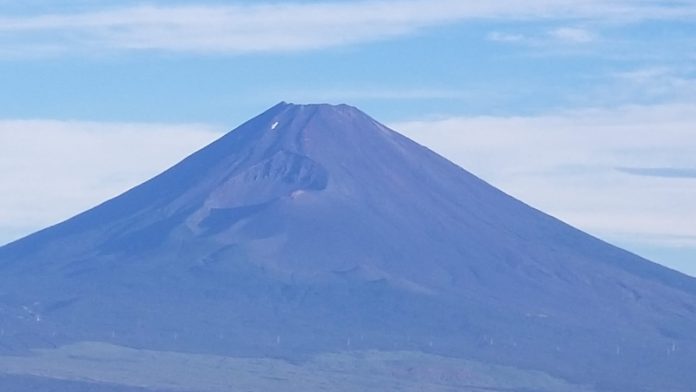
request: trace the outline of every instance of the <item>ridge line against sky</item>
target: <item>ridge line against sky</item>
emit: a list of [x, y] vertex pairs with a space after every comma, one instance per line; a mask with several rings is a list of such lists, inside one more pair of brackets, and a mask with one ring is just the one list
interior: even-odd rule
[[0, 0], [0, 157], [0, 244], [82, 211], [145, 180], [245, 120], [279, 101], [350, 103], [530, 204], [624, 247], [696, 275], [696, 155], [696, 1], [505, 0], [479, 2], [446, 0], [340, 1], [281, 1], [83, 0]]
[[[689, 137], [696, 128], [696, 105], [657, 105], [653, 106], [632, 106], [609, 110], [598, 109], [570, 111], [544, 116], [490, 117], [457, 117], [395, 123], [391, 126], [515, 196], [593, 234], [640, 251], [651, 246], [696, 249], [696, 228], [691, 219], [696, 213], [696, 204], [688, 202], [696, 190], [696, 157], [689, 152], [696, 151], [696, 139]], [[141, 183], [224, 134], [223, 127], [210, 124], [101, 123], [97, 122], [24, 120], [20, 121], [0, 121], [0, 175], [5, 179], [0, 186], [4, 208], [0, 210], [0, 238], [11, 239], [67, 218]], [[673, 263], [673, 267], [696, 274], [688, 263]], [[660, 120], [668, 112], [672, 121], [666, 124]], [[51, 198], [46, 200], [46, 189], [51, 189]], [[14, 227], [8, 222], [24, 222]], [[76, 157], [75, 149], [85, 152]]]

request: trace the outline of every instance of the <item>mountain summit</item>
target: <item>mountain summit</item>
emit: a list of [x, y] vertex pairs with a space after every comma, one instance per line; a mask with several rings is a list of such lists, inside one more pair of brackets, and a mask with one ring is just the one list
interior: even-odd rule
[[[424, 147], [385, 127], [354, 107], [343, 105], [299, 105], [280, 103], [151, 180], [76, 217], [0, 248], [0, 351], [8, 355], [90, 342], [161, 352], [306, 361], [327, 352], [413, 352], [486, 364], [542, 373], [588, 391], [688, 391], [696, 382], [696, 281], [596, 239], [509, 196]], [[555, 390], [536, 386], [530, 390]]]

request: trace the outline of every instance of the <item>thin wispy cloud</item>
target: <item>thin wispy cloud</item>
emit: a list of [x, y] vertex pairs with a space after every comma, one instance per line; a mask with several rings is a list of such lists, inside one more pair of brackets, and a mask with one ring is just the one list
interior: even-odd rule
[[[504, 0], [481, 2], [405, 0], [395, 1], [322, 2], [302, 3], [269, 3], [249, 5], [158, 5], [95, 9], [88, 11], [17, 16], [0, 16], [0, 41], [4, 54], [29, 55], [114, 50], [152, 50], [184, 52], [243, 53], [253, 52], [309, 50], [376, 41], [415, 33], [425, 28], [464, 21], [485, 19], [528, 20], [559, 18], [564, 19], [601, 19], [605, 20], [682, 19], [696, 16], [696, 5], [678, 3], [590, 0], [581, 2], [557, 0], [534, 0], [523, 2]], [[554, 32], [559, 38], [581, 42], [591, 39], [591, 34], [579, 29], [560, 29]]]
[[528, 43], [531, 38], [523, 34], [515, 33], [510, 33], [495, 31], [487, 34], [487, 38], [489, 41], [505, 43]]
[[[624, 90], [623, 94], [634, 96], [641, 96], [645, 98], [652, 98], [686, 100], [692, 100], [696, 99], [696, 69], [693, 68], [661, 66], [653, 66], [651, 67], [639, 68], [615, 74], [615, 81], [621, 84]], [[617, 91], [616, 86], [612, 86], [615, 95], [622, 90]]]
[[627, 167], [619, 167], [615, 169], [626, 174], [641, 176], [665, 178], [686, 179], [696, 179], [696, 168], [675, 168], [671, 167], [663, 168]]
[[573, 43], [588, 43], [594, 41], [596, 38], [595, 34], [587, 30], [582, 28], [572, 27], [562, 27], [553, 30], [549, 32], [549, 35], [556, 40]]
[[598, 34], [585, 28], [571, 27], [566, 26], [533, 33], [523, 33], [494, 31], [487, 34], [485, 38], [489, 41], [506, 44], [519, 44], [537, 47], [546, 47], [555, 46], [560, 44], [565, 45], [569, 44], [572, 45], [587, 44], [598, 40]]
[[362, 88], [349, 87], [351, 88], [331, 88], [312, 90], [293, 90], [281, 91], [275, 90], [268, 94], [269, 98], [272, 96], [275, 97], [280, 95], [291, 101], [302, 101], [333, 102], [342, 103], [346, 101], [359, 100], [374, 101], [385, 100], [394, 101], [423, 100], [464, 100], [475, 99], [479, 94], [476, 92], [452, 89], [424, 88], [392, 87], [372, 87], [366, 86]]
[[[595, 82], [592, 87], [572, 96], [570, 101], [573, 105], [582, 106], [614, 107], [624, 105], [628, 103], [638, 105], [675, 104], [693, 104], [696, 100], [696, 70], [683, 59], [675, 60], [681, 54], [676, 54], [672, 58], [657, 62], [653, 65], [643, 66], [639, 64], [617, 71], [593, 74], [592, 77]], [[675, 65], [668, 64], [672, 60], [676, 61]], [[632, 61], [627, 64], [633, 65]]]

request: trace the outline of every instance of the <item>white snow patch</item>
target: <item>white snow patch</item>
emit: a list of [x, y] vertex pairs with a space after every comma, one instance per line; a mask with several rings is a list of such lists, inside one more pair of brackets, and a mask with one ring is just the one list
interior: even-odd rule
[[279, 124], [280, 123], [276, 121], [276, 122], [272, 124], [271, 130], [275, 130], [276, 128]]

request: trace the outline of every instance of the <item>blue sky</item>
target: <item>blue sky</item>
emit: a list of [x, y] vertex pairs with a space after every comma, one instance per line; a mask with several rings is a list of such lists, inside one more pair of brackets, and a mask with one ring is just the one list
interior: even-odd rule
[[675, 268], [696, 275], [696, 68], [696, 1], [582, 1], [546, 0], [473, 2], [441, 0], [251, 2], [247, 1], [0, 1], [0, 243], [7, 242], [83, 210], [140, 182], [279, 101], [349, 103], [444, 155], [506, 191], [589, 232]]

